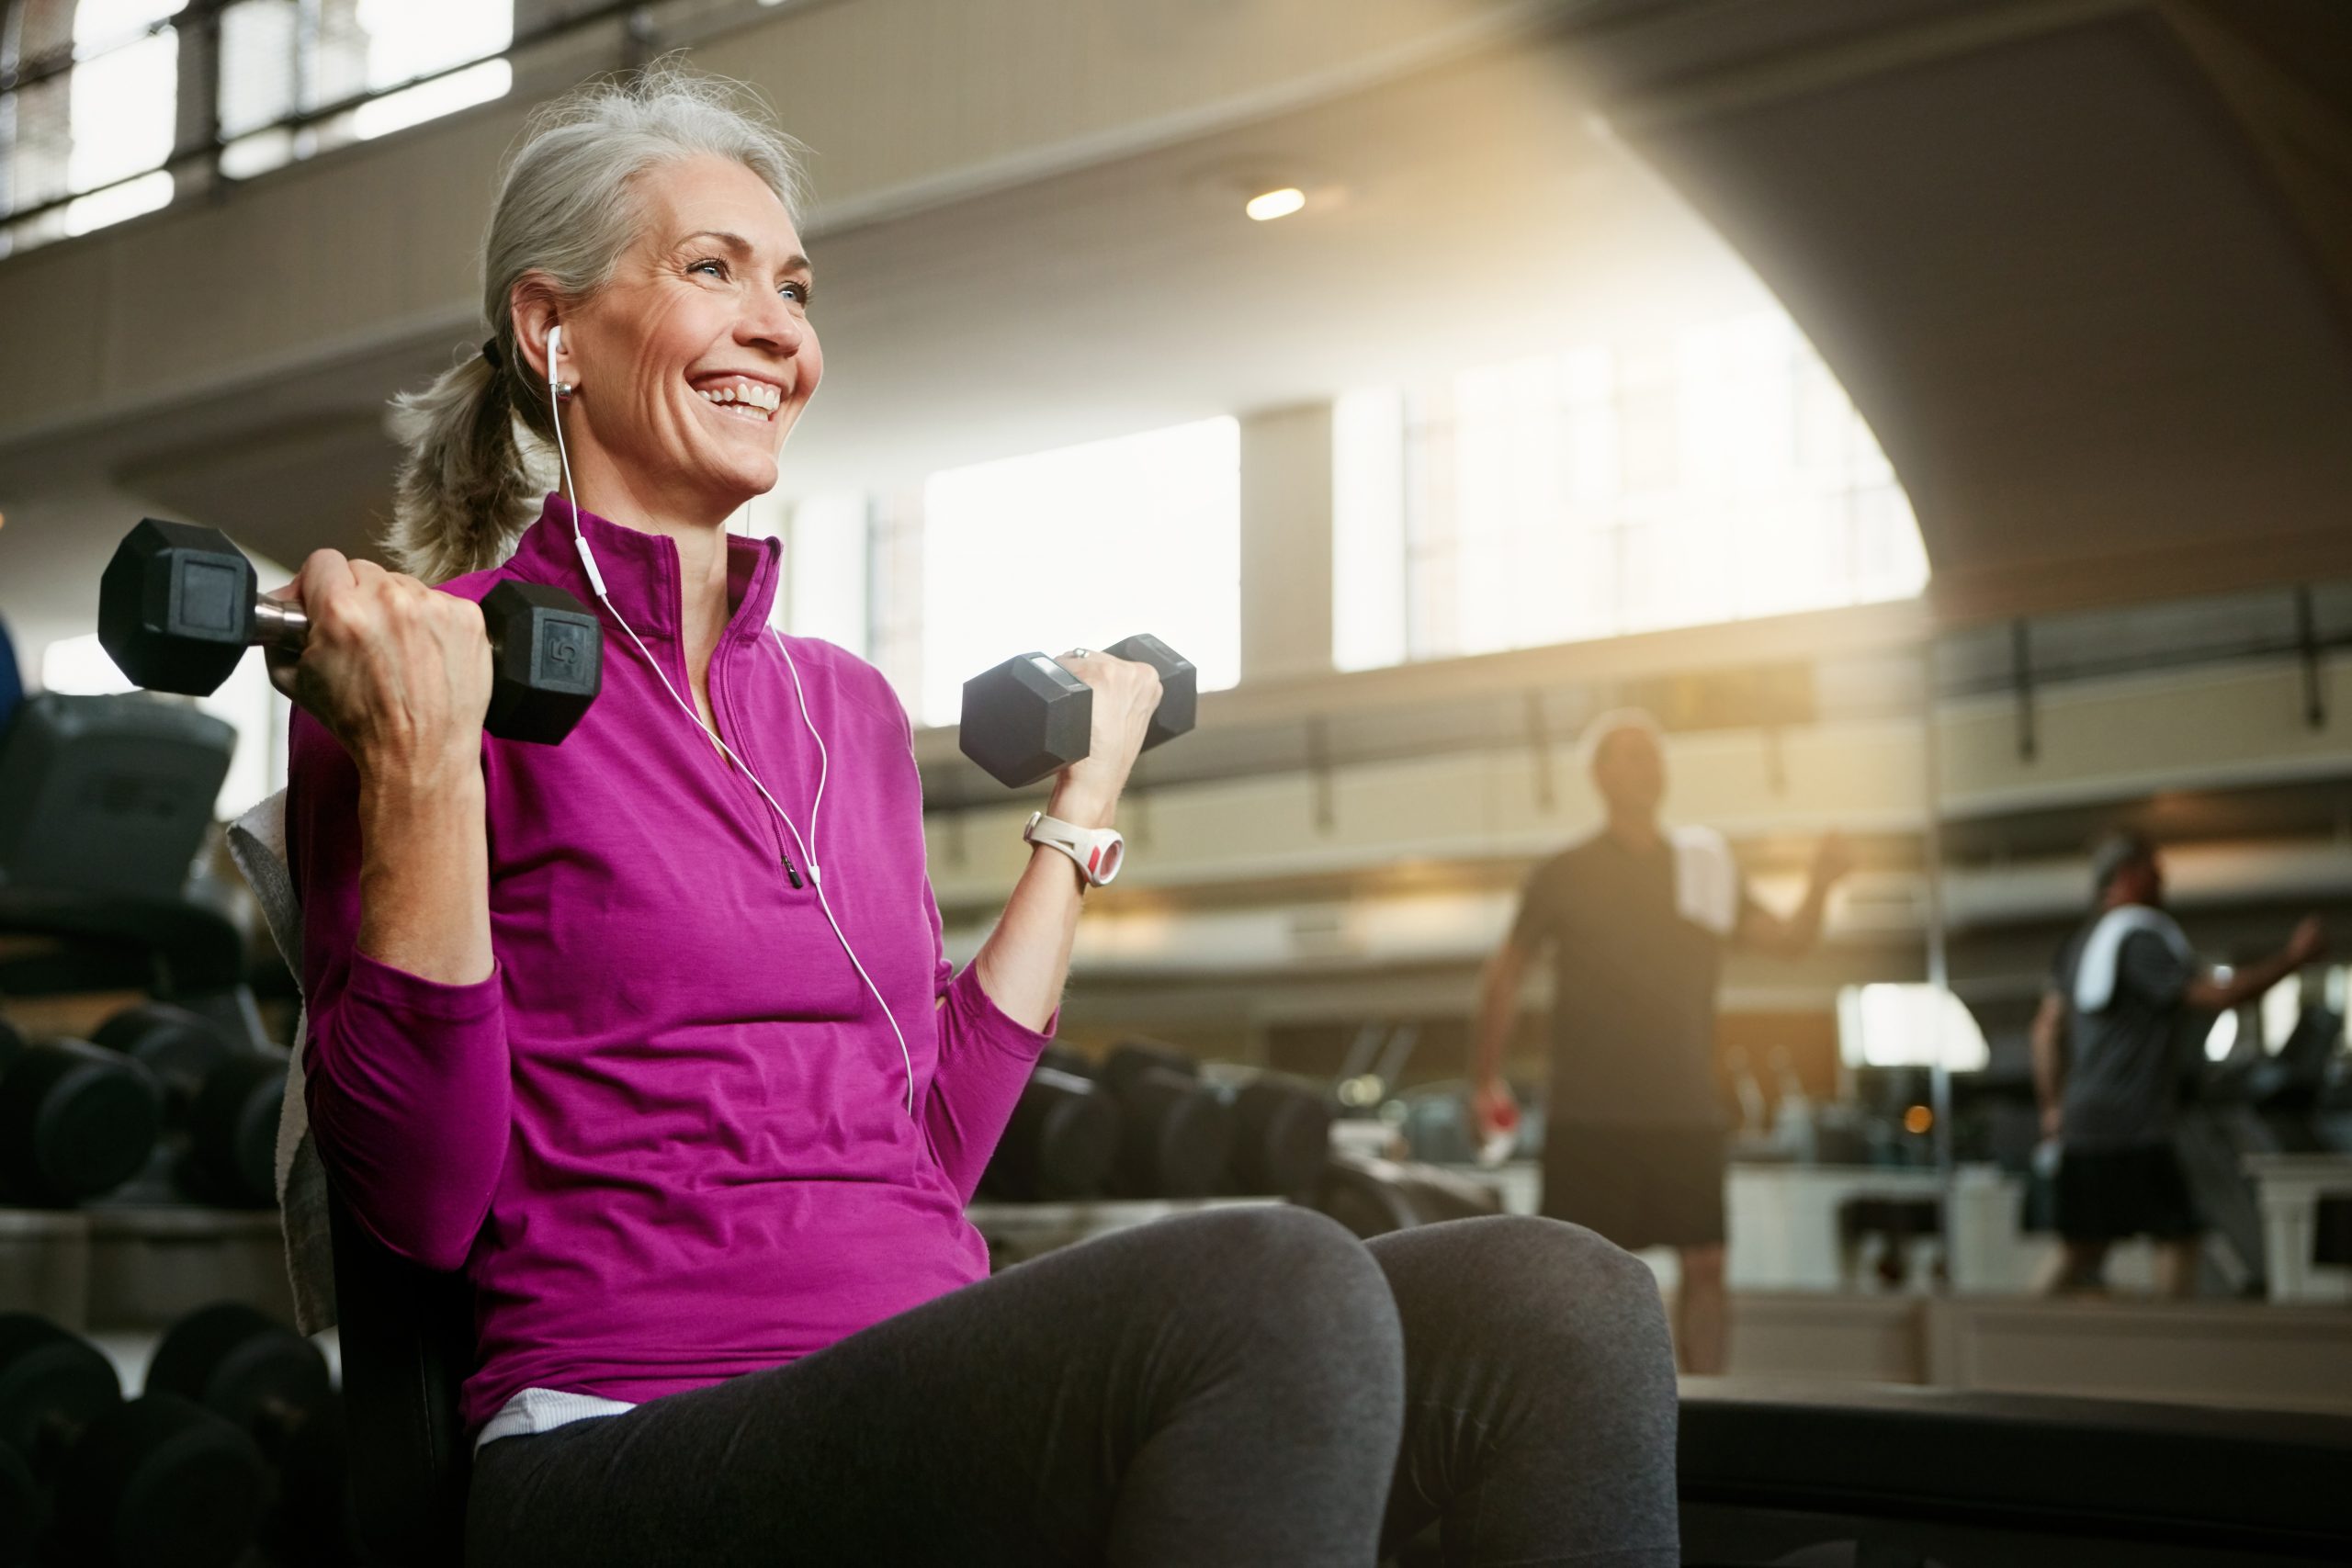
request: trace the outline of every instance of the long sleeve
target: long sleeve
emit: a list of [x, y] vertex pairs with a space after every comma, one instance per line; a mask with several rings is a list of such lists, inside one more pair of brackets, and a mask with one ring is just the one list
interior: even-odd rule
[[1045, 1032], [1031, 1031], [1006, 1015], [985, 992], [972, 965], [957, 973], [944, 957], [935, 901], [931, 911], [935, 947], [937, 1065], [919, 1111], [925, 1138], [935, 1161], [963, 1201], [968, 1204], [1032, 1070], [1051, 1040], [1055, 1020], [1049, 1019]]
[[288, 857], [303, 913], [304, 987], [310, 1034], [305, 1061], [308, 1113], [323, 1162], [356, 1216], [392, 1251], [432, 1269], [453, 1270], [463, 1265], [490, 1204], [505, 1156], [512, 1119], [510, 1071], [500, 971], [474, 985], [454, 986], [424, 979], [356, 952], [361, 909], [357, 774], [339, 742], [315, 720], [297, 710], [289, 737]]

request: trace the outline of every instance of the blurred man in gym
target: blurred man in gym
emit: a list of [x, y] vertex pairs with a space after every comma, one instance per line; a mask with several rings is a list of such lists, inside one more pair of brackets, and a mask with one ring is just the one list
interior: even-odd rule
[[1517, 1111], [1500, 1073], [1528, 963], [1549, 947], [1555, 977], [1543, 1213], [1585, 1225], [1629, 1249], [1672, 1246], [1681, 1262], [1675, 1338], [1683, 1371], [1709, 1374], [1724, 1370], [1728, 1335], [1724, 1280], [1725, 1119], [1713, 1072], [1718, 977], [1726, 944], [1794, 957], [1817, 940], [1827, 893], [1853, 864], [1847, 841], [1832, 833], [1818, 845], [1801, 907], [1783, 919], [1753, 901], [1724, 837], [1708, 829], [1662, 826], [1657, 814], [1668, 786], [1659, 727], [1648, 714], [1628, 708], [1603, 715], [1586, 729], [1584, 754], [1607, 813], [1603, 828], [1535, 868], [1526, 882], [1513, 928], [1486, 973], [1474, 1040], [1473, 1112], [1482, 1136], [1516, 1125]]
[[2093, 856], [2094, 911], [2060, 951], [2032, 1029], [2031, 1045], [2043, 1137], [2057, 1142], [2056, 1219], [2064, 1247], [2036, 1283], [2042, 1293], [2103, 1290], [2106, 1257], [2113, 1242], [2144, 1234], [2156, 1238], [2156, 1289], [2165, 1295], [2186, 1296], [2195, 1292], [2200, 1224], [2173, 1140], [2173, 1121], [2188, 1066], [2201, 1050], [2194, 1022], [2251, 1001], [2324, 953], [2325, 938], [2315, 917], [2303, 919], [2280, 953], [2222, 977], [2200, 963], [2164, 907], [2165, 877], [2154, 848], [2137, 833], [2120, 832], [2102, 840]]

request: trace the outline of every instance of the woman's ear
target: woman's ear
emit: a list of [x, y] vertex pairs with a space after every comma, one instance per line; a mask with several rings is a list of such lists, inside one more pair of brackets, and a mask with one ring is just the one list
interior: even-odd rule
[[557, 353], [550, 353], [550, 340], [560, 321], [560, 299], [542, 276], [527, 274], [515, 284], [509, 299], [518, 353], [528, 362], [531, 380], [543, 388], [551, 378], [578, 383], [577, 367], [566, 344]]

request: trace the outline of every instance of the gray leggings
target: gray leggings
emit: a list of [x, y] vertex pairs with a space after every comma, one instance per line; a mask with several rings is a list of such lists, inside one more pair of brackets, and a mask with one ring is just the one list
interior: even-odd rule
[[1555, 1220], [1495, 1216], [1426, 1226], [1363, 1243], [1314, 1212], [1281, 1206], [1209, 1212], [1125, 1231], [1049, 1254], [907, 1312], [795, 1362], [480, 1450], [469, 1506], [468, 1561], [502, 1568], [824, 1563], [1345, 1565], [1359, 1568], [1439, 1520], [1446, 1563], [1668, 1568], [1679, 1562], [1675, 1482], [1676, 1381], [1659, 1295], [1641, 1263], [1588, 1231]]

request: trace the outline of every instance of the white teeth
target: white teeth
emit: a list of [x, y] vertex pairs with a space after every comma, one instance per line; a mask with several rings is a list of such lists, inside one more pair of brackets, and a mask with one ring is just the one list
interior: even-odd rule
[[740, 406], [747, 412], [757, 410], [763, 418], [781, 406], [781, 389], [763, 383], [741, 382], [697, 389], [705, 399], [716, 404]]

